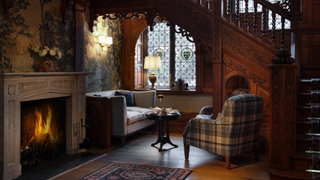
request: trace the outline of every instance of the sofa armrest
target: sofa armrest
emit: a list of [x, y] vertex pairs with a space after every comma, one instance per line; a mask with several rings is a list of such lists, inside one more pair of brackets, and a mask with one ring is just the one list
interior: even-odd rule
[[111, 98], [110, 96], [111, 104], [111, 121], [112, 131], [112, 135], [123, 136], [127, 134], [127, 111], [126, 100], [124, 96], [112, 96]]

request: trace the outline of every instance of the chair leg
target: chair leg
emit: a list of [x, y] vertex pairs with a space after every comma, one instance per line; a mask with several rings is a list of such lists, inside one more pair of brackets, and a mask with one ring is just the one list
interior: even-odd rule
[[125, 137], [121, 137], [122, 148], [123, 147], [125, 146]]
[[255, 161], [258, 161], [259, 159], [259, 150], [257, 149], [258, 150], [254, 150], [254, 157]]
[[230, 157], [226, 157], [226, 169], [229, 170], [230, 170]]
[[184, 149], [185, 159], [188, 160], [189, 156], [190, 145], [188, 145], [184, 144]]

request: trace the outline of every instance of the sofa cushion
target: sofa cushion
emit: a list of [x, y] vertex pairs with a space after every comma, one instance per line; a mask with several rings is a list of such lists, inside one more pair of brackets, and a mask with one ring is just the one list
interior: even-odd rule
[[149, 109], [148, 108], [132, 107], [127, 107], [127, 125], [129, 125], [145, 119], [145, 112], [149, 111]]
[[127, 125], [129, 125], [135, 123], [144, 119], [145, 119], [144, 113], [143, 115], [142, 113], [135, 111], [127, 111]]
[[134, 97], [133, 98], [133, 93], [134, 92], [130, 91], [126, 93], [120, 92], [121, 91], [116, 91], [116, 95], [123, 95], [126, 99], [127, 106], [135, 106]]

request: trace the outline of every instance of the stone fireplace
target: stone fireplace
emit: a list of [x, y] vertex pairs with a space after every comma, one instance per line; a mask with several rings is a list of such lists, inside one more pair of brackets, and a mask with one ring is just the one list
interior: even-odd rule
[[0, 74], [0, 82], [1, 86], [0, 93], [0, 171], [0, 179], [13, 179], [21, 175], [20, 153], [21, 145], [21, 103], [29, 101], [40, 100], [65, 97], [66, 107], [65, 129], [66, 153], [69, 154], [75, 154], [84, 150], [79, 149], [79, 147], [85, 137], [85, 129], [81, 127], [81, 119], [85, 119], [85, 112], [86, 76], [90, 73], [80, 72], [74, 72], [64, 73], [57, 72], [55, 73], [6, 73]]

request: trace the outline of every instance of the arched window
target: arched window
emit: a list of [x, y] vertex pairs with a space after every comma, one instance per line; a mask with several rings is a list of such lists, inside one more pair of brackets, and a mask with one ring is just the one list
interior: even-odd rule
[[[154, 31], [150, 31], [150, 28], [146, 29], [147, 39], [146, 41], [140, 41], [146, 43], [146, 45], [141, 45], [146, 48], [146, 54], [143, 54], [143, 56], [159, 56], [161, 60], [161, 68], [153, 70], [157, 76], [157, 80], [154, 86], [158, 89], [170, 89], [172, 85], [176, 81], [183, 81], [185, 85], [187, 82], [189, 89], [195, 89], [196, 85], [196, 66], [195, 47], [195, 43], [188, 41], [186, 37], [183, 37], [181, 33], [176, 33], [180, 27], [176, 26], [170, 26], [165, 23], [157, 23], [154, 27]], [[144, 87], [151, 86], [150, 81], [145, 81]], [[144, 75], [149, 76], [152, 70], [147, 70], [147, 74]], [[136, 60], [136, 69], [141, 66]], [[137, 57], [137, 51], [139, 44], [137, 42], [136, 49], [136, 59]], [[139, 74], [136, 71], [135, 78], [138, 78]], [[136, 88], [139, 86], [136, 80]]]

